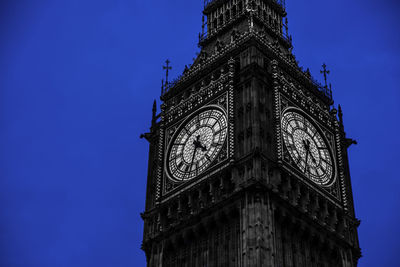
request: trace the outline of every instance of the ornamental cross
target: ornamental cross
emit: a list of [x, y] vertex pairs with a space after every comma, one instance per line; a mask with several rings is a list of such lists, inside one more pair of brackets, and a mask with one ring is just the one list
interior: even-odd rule
[[168, 84], [169, 69], [170, 71], [172, 68], [169, 64], [171, 63], [168, 58], [166, 61], [166, 66], [163, 66], [163, 69], [166, 70], [166, 84]]
[[326, 89], [328, 87], [327, 80], [327, 74], [330, 74], [330, 72], [331, 71], [327, 70], [327, 65], [325, 63], [322, 65], [323, 69], [324, 70], [319, 71], [322, 72], [320, 73], [324, 75], [325, 85]]

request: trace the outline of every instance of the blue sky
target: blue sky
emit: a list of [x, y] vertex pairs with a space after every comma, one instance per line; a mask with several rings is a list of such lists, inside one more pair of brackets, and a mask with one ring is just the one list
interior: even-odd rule
[[[138, 138], [150, 125], [152, 101], [159, 98], [161, 79], [164, 75], [161, 67], [167, 57], [173, 62], [172, 76], [178, 76], [197, 53], [197, 37], [201, 27], [202, 1], [174, 0], [170, 1], [104, 0], [34, 1], [0, 1], [0, 253], [0, 265], [10, 267], [97, 266], [144, 266], [145, 259], [140, 247], [142, 235], [142, 223], [139, 214], [144, 208], [148, 144]], [[310, 68], [315, 77], [322, 80], [319, 70], [324, 61], [329, 67], [335, 103], [343, 106], [345, 126], [348, 136], [358, 140], [359, 144], [350, 148], [351, 169], [357, 216], [362, 220], [359, 234], [364, 256], [360, 262], [360, 267], [395, 266], [400, 265], [397, 253], [400, 249], [400, 203], [398, 166], [400, 145], [398, 134], [400, 127], [400, 37], [398, 33], [400, 2], [393, 0], [371, 0], [301, 1], [287, 0], [289, 28], [294, 40], [294, 51], [302, 66]]]

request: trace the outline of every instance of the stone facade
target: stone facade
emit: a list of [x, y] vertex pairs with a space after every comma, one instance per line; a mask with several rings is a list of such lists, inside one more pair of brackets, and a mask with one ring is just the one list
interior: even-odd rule
[[[310, 266], [355, 267], [361, 255], [358, 240], [357, 228], [360, 222], [355, 218], [347, 154], [347, 148], [353, 141], [345, 136], [341, 110], [337, 111], [334, 107], [330, 88], [321, 85], [312, 78], [308, 70], [302, 70], [292, 52], [291, 39], [288, 35], [284, 21], [286, 14], [283, 3], [275, 0], [216, 0], [207, 2], [204, 12], [207, 19], [199, 41], [202, 50], [195, 62], [176, 80], [163, 86], [161, 112], [157, 114], [154, 106], [151, 131], [143, 135], [150, 143], [146, 208], [142, 215], [144, 222], [143, 246], [149, 267], [168, 266], [271, 266], [281, 267]], [[209, 168], [194, 179], [182, 182], [170, 180], [166, 174], [166, 150], [181, 124], [189, 116], [205, 106], [217, 106], [226, 113], [228, 123], [227, 138], [218, 156], [212, 163]], [[281, 123], [283, 114], [289, 108], [295, 108], [305, 114], [316, 126], [330, 148], [334, 164], [334, 175], [329, 184], [323, 186], [313, 182], [295, 165], [282, 139]]]

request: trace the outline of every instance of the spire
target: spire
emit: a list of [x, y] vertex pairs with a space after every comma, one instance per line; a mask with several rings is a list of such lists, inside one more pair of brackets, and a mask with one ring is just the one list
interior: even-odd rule
[[338, 107], [339, 110], [338, 113], [340, 125], [343, 126], [343, 114], [342, 109], [340, 104]]
[[204, 37], [205, 31], [205, 17], [203, 14], [202, 19], [202, 37]]
[[284, 24], [285, 32], [286, 36], [288, 37], [289, 36], [288, 29], [288, 19], [286, 16]]
[[156, 101], [155, 99], [153, 103], [152, 114], [152, 127], [155, 125], [156, 121], [157, 105]]

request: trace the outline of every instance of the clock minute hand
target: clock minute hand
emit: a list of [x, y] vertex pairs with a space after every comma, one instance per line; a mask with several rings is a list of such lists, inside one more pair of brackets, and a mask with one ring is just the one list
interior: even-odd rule
[[314, 163], [315, 164], [316, 164], [316, 160], [312, 153], [311, 154], [310, 147], [310, 142], [308, 139], [304, 141], [303, 139], [303, 143], [305, 147], [305, 148], [311, 157], [311, 159]]
[[307, 172], [308, 162], [308, 157], [310, 153], [310, 147], [309, 149], [310, 144], [308, 140], [303, 140], [303, 144], [305, 148], [306, 152], [305, 167], [305, 171], [304, 169], [305, 174]]
[[317, 163], [315, 158], [309, 149], [310, 153], [309, 153], [311, 157], [311, 158], [315, 165]]
[[306, 151], [307, 149], [306, 154], [305, 164], [305, 168], [304, 172], [306, 173], [307, 171], [308, 163], [308, 159], [309, 151], [307, 148]]
[[192, 158], [191, 163], [191, 167], [193, 164], [193, 162], [197, 151], [197, 147], [194, 148], [196, 149], [194, 149]]
[[192, 158], [191, 163], [192, 166], [197, 150], [198, 147], [199, 149], [199, 142], [198, 140], [200, 136], [197, 136], [197, 140], [195, 140], [193, 141], [194, 149]]

